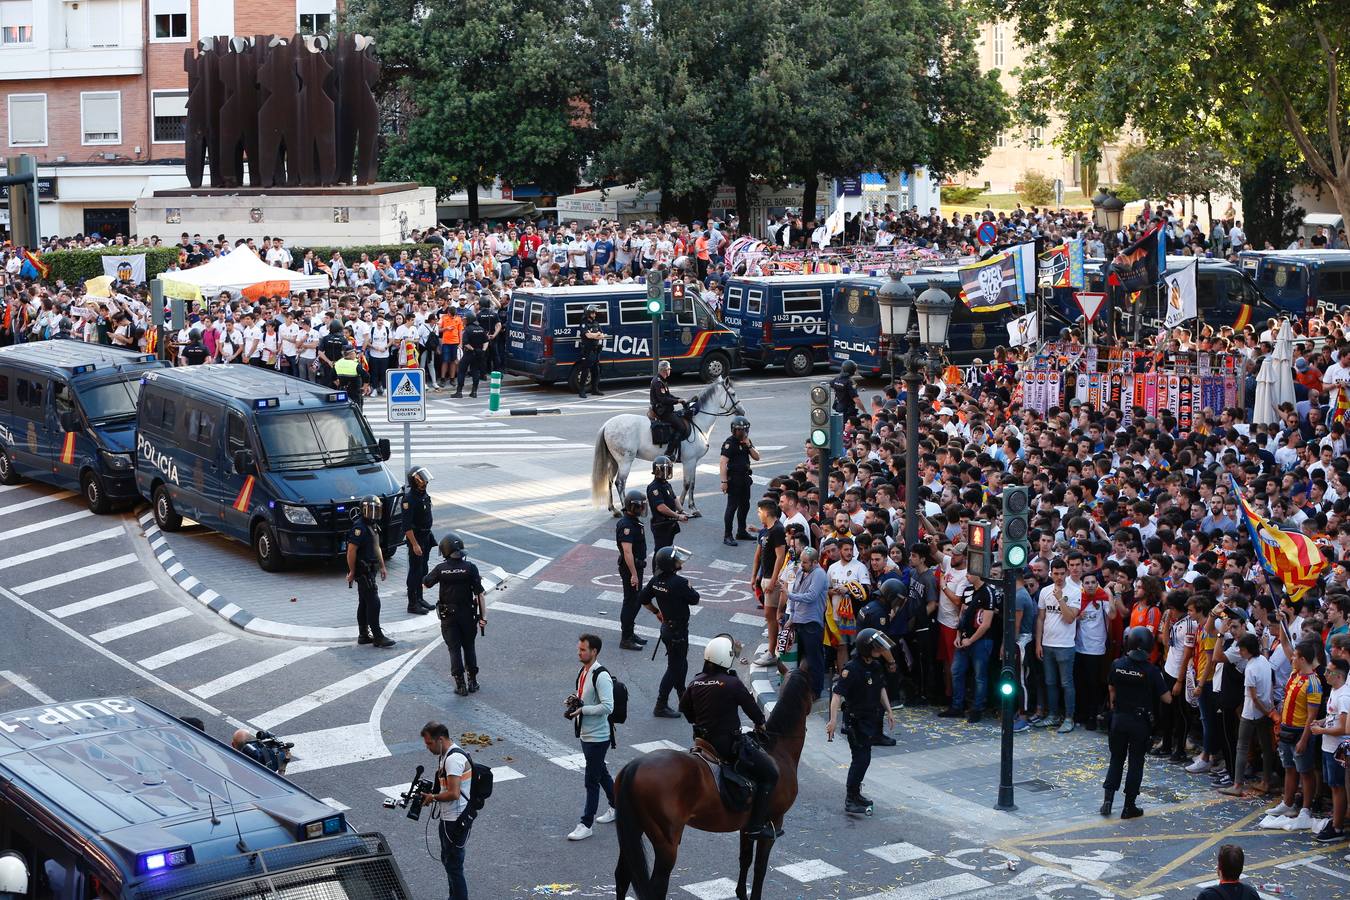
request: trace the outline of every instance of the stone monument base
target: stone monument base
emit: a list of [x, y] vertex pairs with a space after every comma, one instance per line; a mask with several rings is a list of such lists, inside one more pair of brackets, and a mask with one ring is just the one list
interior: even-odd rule
[[411, 183], [378, 183], [374, 184], [303, 188], [187, 188], [158, 191], [137, 201], [135, 208], [137, 234], [160, 234], [165, 244], [175, 244], [180, 233], [199, 234], [211, 240], [222, 234], [231, 241], [241, 238], [281, 237], [291, 247], [383, 245], [401, 244], [413, 230], [424, 230], [436, 224], [436, 189]]

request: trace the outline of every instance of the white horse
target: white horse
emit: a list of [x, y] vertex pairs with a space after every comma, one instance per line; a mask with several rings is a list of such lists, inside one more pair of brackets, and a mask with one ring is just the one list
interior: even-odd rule
[[[616, 491], [621, 506], [629, 473], [635, 459], [652, 460], [665, 453], [665, 446], [654, 444], [651, 438], [651, 420], [645, 415], [619, 414], [606, 421], [597, 437], [593, 459], [592, 480], [592, 502], [598, 507], [603, 497], [608, 509], [618, 515], [614, 500]], [[693, 411], [690, 435], [680, 446], [684, 485], [680, 501], [691, 518], [700, 516], [694, 497], [697, 466], [709, 450], [711, 430], [718, 418], [745, 414], [736, 399], [732, 379], [720, 376], [689, 403]]]

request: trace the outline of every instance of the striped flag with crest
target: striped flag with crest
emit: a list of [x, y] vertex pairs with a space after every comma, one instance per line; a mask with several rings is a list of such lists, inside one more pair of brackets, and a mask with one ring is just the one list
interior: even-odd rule
[[1263, 569], [1270, 575], [1279, 578], [1290, 598], [1296, 602], [1310, 589], [1315, 586], [1320, 575], [1329, 568], [1329, 564], [1314, 541], [1301, 533], [1284, 531], [1253, 510], [1241, 492], [1231, 473], [1229, 478], [1234, 494], [1238, 499], [1255, 551]]

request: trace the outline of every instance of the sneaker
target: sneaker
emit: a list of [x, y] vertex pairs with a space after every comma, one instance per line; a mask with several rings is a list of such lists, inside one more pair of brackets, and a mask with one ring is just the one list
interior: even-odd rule
[[770, 667], [777, 666], [779, 660], [775, 654], [766, 651], [758, 656], [753, 660], [753, 665], [760, 667]]
[[1044, 726], [1057, 729], [1064, 725], [1065, 721], [1064, 717], [1055, 717], [1046, 722]]
[[1315, 835], [1314, 840], [1318, 842], [1329, 843], [1338, 842], [1346, 837], [1346, 831], [1335, 828], [1331, 821], [1328, 821], [1320, 831]]
[[1072, 733], [1075, 729], [1074, 723], [1070, 720], [1066, 720], [1057, 728], [1057, 733], [1064, 734]]
[[961, 718], [964, 714], [961, 710], [951, 706], [948, 707], [937, 713], [937, 716], [943, 718]]
[[614, 822], [615, 818], [615, 812], [612, 808], [608, 808], [605, 812], [596, 817], [594, 821], [598, 824], [608, 824]]
[[1305, 806], [1298, 813], [1290, 829], [1296, 831], [1307, 830], [1311, 830], [1313, 822], [1310, 810]]
[[1267, 811], [1267, 814], [1273, 816], [1289, 816], [1297, 813], [1297, 809], [1283, 802]]
[[568, 841], [578, 841], [586, 839], [593, 835], [593, 829], [584, 825], [579, 823], [567, 837]]
[[1189, 773], [1196, 774], [1208, 772], [1212, 768], [1212, 764], [1209, 760], [1196, 759], [1189, 765], [1185, 767], [1185, 771]]
[[1036, 727], [1038, 728], [1047, 726], [1047, 720], [1045, 716], [1037, 714], [1033, 716], [1028, 720], [1028, 724], [1032, 727]]
[[1013, 733], [1020, 733], [1030, 730], [1031, 724], [1026, 719], [1020, 718], [1015, 719], [1012, 728]]
[[1231, 787], [1234, 785], [1234, 781], [1229, 775], [1224, 775], [1223, 777], [1213, 782], [1213, 787], [1216, 789], [1222, 789]]

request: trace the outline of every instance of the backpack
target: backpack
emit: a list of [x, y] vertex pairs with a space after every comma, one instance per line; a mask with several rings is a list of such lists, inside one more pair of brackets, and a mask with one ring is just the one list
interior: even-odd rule
[[604, 666], [595, 666], [592, 671], [593, 686], [600, 671], [610, 675], [612, 682], [613, 706], [613, 712], [607, 717], [611, 726], [625, 724], [627, 719], [629, 694], [626, 685], [615, 677]]
[[475, 813], [483, 808], [487, 799], [491, 798], [494, 782], [494, 776], [492, 768], [484, 764], [477, 763], [469, 753], [458, 746], [449, 752], [463, 754], [469, 763], [471, 772], [470, 783], [470, 796], [467, 811]]

